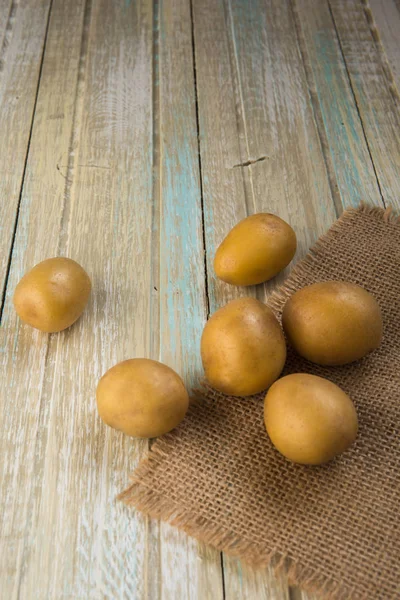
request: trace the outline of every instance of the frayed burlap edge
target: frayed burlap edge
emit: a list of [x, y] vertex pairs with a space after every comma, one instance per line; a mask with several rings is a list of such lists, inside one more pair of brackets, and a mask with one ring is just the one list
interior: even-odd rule
[[[255, 568], [261, 568], [271, 566], [277, 574], [283, 573], [287, 576], [289, 584], [299, 586], [308, 592], [318, 594], [326, 600], [348, 600], [353, 594], [354, 590], [321, 573], [314, 571], [271, 548], [258, 545], [233, 531], [229, 531], [212, 520], [202, 517], [188, 509], [177, 504], [174, 500], [158, 493], [153, 489], [142, 483], [149, 471], [162, 465], [175, 438], [175, 432], [165, 435], [155, 443], [147, 457], [142, 460], [131, 478], [131, 485], [119, 495], [118, 499], [155, 519], [159, 519], [168, 523], [205, 544], [209, 545], [226, 554], [240, 559], [250, 567]], [[201, 401], [201, 396], [197, 396], [197, 401]]]
[[[238, 558], [253, 568], [272, 566], [277, 573], [284, 572], [290, 584], [299, 586], [308, 592], [318, 594], [325, 600], [346, 600], [354, 594], [355, 590], [325, 574], [310, 569], [273, 548], [258, 545], [233, 531], [230, 531], [209, 519], [200, 516], [144, 484], [143, 481], [150, 470], [162, 464], [179, 433], [178, 429], [158, 439], [147, 456], [141, 462], [131, 477], [131, 485], [119, 495], [118, 499], [153, 518], [165, 521], [204, 543], [214, 547], [230, 556]], [[346, 210], [325, 234], [321, 236], [303, 259], [291, 271], [289, 281], [284, 284], [268, 298], [268, 305], [278, 313], [287, 298], [297, 290], [301, 276], [307, 273], [319, 259], [322, 251], [346, 222], [360, 212], [381, 217], [387, 223], [400, 224], [400, 218], [390, 207], [386, 209], [372, 206], [362, 203], [359, 207]], [[205, 386], [202, 391], [196, 391], [196, 400], [201, 401], [205, 396], [211, 397]]]
[[299, 261], [291, 271], [287, 282], [269, 296], [268, 301], [268, 305], [275, 311], [279, 311], [283, 304], [297, 289], [302, 276], [310, 272], [312, 268], [320, 259], [322, 252], [330, 242], [341, 229], [343, 224], [351, 220], [355, 214], [362, 213], [381, 217], [387, 223], [400, 224], [400, 216], [396, 214], [392, 207], [384, 208], [377, 207], [362, 203], [356, 208], [351, 208], [344, 211], [340, 217], [330, 228], [327, 232], [321, 236], [303, 259]]

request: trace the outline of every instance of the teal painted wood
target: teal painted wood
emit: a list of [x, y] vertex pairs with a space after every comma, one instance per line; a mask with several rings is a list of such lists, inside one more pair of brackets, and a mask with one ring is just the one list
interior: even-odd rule
[[[202, 166], [202, 181], [204, 200], [204, 228], [206, 243], [206, 256], [208, 279], [209, 307], [212, 314], [220, 306], [237, 296], [241, 291], [231, 286], [227, 286], [214, 277], [213, 262], [216, 248], [229, 229], [248, 214], [243, 168], [233, 166], [242, 163], [236, 106], [235, 89], [233, 81], [233, 66], [229, 52], [228, 25], [223, 1], [208, 0], [201, 3], [193, 2], [195, 44], [196, 52], [197, 88], [199, 108], [200, 146]], [[254, 290], [248, 290], [242, 293], [254, 293]]]
[[294, 0], [295, 14], [301, 33], [304, 37], [303, 58], [307, 64], [311, 87], [315, 90], [317, 103], [316, 110], [320, 110], [334, 172], [335, 179], [340, 196], [342, 207], [358, 206], [361, 201], [380, 204], [380, 192], [361, 122], [330, 12], [328, 2], [316, 0]]
[[[209, 292], [211, 312], [233, 297], [256, 294], [264, 301], [271, 288], [279, 283], [280, 279], [258, 288], [237, 288], [216, 280], [213, 268], [214, 250], [232, 226], [247, 214], [257, 211], [269, 211], [280, 215], [295, 226], [299, 240], [298, 258], [305, 253], [309, 246], [332, 222], [336, 216], [319, 138], [289, 4], [279, 1], [249, 3], [244, 1], [217, 2], [210, 1], [194, 4], [194, 20], [201, 151]], [[224, 556], [225, 591], [228, 598], [265, 599], [270, 598], [288, 598], [289, 592], [285, 577], [276, 578], [269, 569], [255, 576], [236, 561]]]
[[[253, 10], [249, 11], [245, 0], [231, 0], [229, 13], [231, 41], [231, 53], [234, 57], [237, 72], [236, 84], [239, 89], [239, 122], [243, 121], [244, 141], [242, 155], [246, 149], [251, 160], [266, 155], [266, 159], [243, 169], [248, 181], [247, 196], [251, 197], [252, 211], [265, 211], [277, 214], [292, 224], [296, 231], [299, 243], [296, 259], [300, 258], [321, 233], [327, 229], [336, 216], [323, 153], [299, 48], [296, 30], [289, 2], [275, 1], [264, 2], [260, 0], [252, 3]], [[273, 286], [282, 282], [287, 271], [263, 288], [258, 288], [258, 296], [264, 299]]]
[[190, 6], [186, 0], [180, 0], [170, 7], [166, 2], [160, 2], [160, 107], [159, 137], [160, 151], [160, 202], [158, 227], [160, 232], [160, 358], [181, 372], [190, 386], [198, 379], [201, 363], [199, 355], [199, 341], [206, 318], [206, 305], [202, 216], [196, 117], [195, 92], [192, 56], [186, 53], [191, 47]]
[[[192, 44], [191, 9], [189, 0], [177, 0], [173, 2], [162, 0], [160, 4], [159, 71], [159, 235], [159, 273], [160, 327], [159, 358], [181, 374], [189, 388], [198, 383], [202, 370], [200, 355], [200, 339], [207, 315], [202, 218], [202, 205], [199, 166], [195, 86]], [[179, 598], [208, 599], [223, 599], [223, 590], [220, 553], [203, 545], [165, 524], [159, 524], [159, 558], [162, 576], [159, 597], [164, 600]]]
[[397, 95], [393, 94], [392, 79], [385, 71], [385, 62], [380, 53], [381, 47], [374, 38], [363, 4], [358, 0], [330, 0], [332, 13], [360, 115], [382, 195], [386, 204], [400, 208], [400, 104]]

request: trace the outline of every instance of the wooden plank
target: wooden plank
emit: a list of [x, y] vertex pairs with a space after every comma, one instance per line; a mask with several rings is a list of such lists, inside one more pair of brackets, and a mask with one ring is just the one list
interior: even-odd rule
[[[146, 583], [146, 519], [136, 516], [115, 500], [115, 496], [125, 485], [128, 474], [147, 449], [147, 442], [133, 440], [105, 427], [98, 418], [94, 398], [96, 384], [101, 374], [113, 364], [125, 358], [150, 354], [149, 337], [151, 273], [152, 163], [152, 7], [150, 2], [126, 4], [100, 0], [91, 8], [91, 19], [83, 39], [82, 73], [73, 135], [77, 148], [72, 147], [67, 176], [71, 181], [61, 226], [60, 253], [73, 257], [87, 268], [94, 282], [90, 306], [77, 326], [51, 340], [42, 395], [45, 405], [42, 415], [43, 425], [38, 434], [39, 451], [35, 464], [38, 482], [29, 533], [30, 546], [21, 587], [27, 597], [30, 590], [43, 597], [56, 597], [60, 592], [73, 598], [128, 597], [144, 595]], [[40, 584], [34, 587], [37, 571], [41, 573]]]
[[[196, 383], [201, 366], [199, 343], [207, 312], [205, 288], [204, 255], [196, 114], [190, 4], [189, 0], [177, 0], [173, 2], [160, 2], [159, 29], [159, 71], [160, 127], [159, 132], [160, 154], [160, 219], [159, 223], [160, 239], [160, 359], [183, 374], [189, 387]], [[223, 598], [221, 562], [219, 552], [201, 545], [181, 532], [165, 524], [159, 524], [160, 543], [159, 556], [161, 589], [158, 596], [164, 600], [173, 600], [180, 598], [206, 600]]]
[[[16, 6], [13, 2], [13, 0], [0, 0], [0, 64], [3, 64], [5, 50], [8, 43], [14, 20], [15, 20]], [[5, 36], [7, 30], [7, 40]]]
[[298, 31], [302, 44], [302, 52], [309, 76], [309, 83], [315, 91], [317, 110], [320, 110], [335, 178], [340, 196], [342, 206], [356, 206], [362, 201], [373, 203], [380, 203], [380, 192], [361, 122], [332, 19], [327, 2], [316, 0], [297, 0], [294, 4]]
[[[228, 3], [224, 11], [224, 2], [210, 2], [194, 3], [194, 17], [201, 156], [207, 250], [208, 284], [211, 312], [234, 296], [257, 293], [261, 299], [265, 299], [265, 287], [240, 289], [225, 285], [215, 279], [212, 263], [216, 247], [230, 228], [247, 214], [259, 211], [272, 211], [293, 223], [299, 239], [298, 257], [303, 255], [310, 245], [335, 219], [335, 212], [303, 67], [296, 40], [296, 33], [288, 3], [268, 2], [267, 7], [261, 2], [252, 3], [251, 12], [246, 1]], [[262, 573], [254, 573], [242, 568], [239, 561], [223, 556], [226, 599], [289, 598], [288, 587], [285, 578], [277, 578], [268, 570]], [[261, 159], [246, 167], [236, 166]]]
[[362, 4], [357, 0], [329, 0], [342, 51], [363, 125], [382, 194], [387, 205], [400, 206], [400, 139], [399, 135], [400, 127], [400, 114], [398, 102], [390, 90], [390, 82], [385, 73], [378, 47], [373, 37]]
[[7, 276], [7, 269], [17, 213], [21, 187], [37, 89], [46, 30], [48, 13], [50, 0], [31, 0], [18, 4], [2, 0], [0, 7], [0, 89], [0, 125], [2, 148], [10, 150], [0, 152], [0, 197], [7, 200], [0, 202], [0, 297], [2, 296]]
[[[348, 76], [332, 19], [327, 3], [310, 0], [296, 0], [293, 6], [303, 58], [309, 78], [309, 85], [315, 91], [316, 111], [320, 111], [327, 141], [327, 148], [334, 172], [334, 179], [339, 191], [342, 207], [357, 206], [361, 199], [380, 206], [382, 201], [378, 184]], [[291, 592], [291, 600], [317, 600], [315, 595], [293, 588]]]
[[[237, 103], [240, 117], [239, 123], [243, 123], [242, 154], [246, 161], [266, 156], [265, 160], [243, 168], [252, 212], [264, 210], [273, 212], [292, 223], [298, 236], [299, 243], [297, 258], [304, 254], [322, 231], [336, 218], [323, 155], [298, 44], [289, 2], [268, 1], [267, 8], [261, 0], [253, 4], [253, 11], [248, 11], [244, 0], [232, 0], [228, 16], [228, 26], [232, 35], [231, 54], [235, 66], [238, 95]], [[270, 284], [257, 292], [262, 297], [271, 288]], [[283, 272], [271, 285], [276, 285], [285, 277]]]
[[[212, 313], [219, 307], [240, 294], [241, 290], [232, 286], [227, 286], [213, 276], [213, 260], [216, 248], [223, 237], [237, 222], [248, 214], [246, 195], [242, 168], [233, 166], [242, 162], [238, 129], [228, 41], [227, 22], [222, 1], [205, 0], [193, 3], [194, 32], [195, 36], [198, 107], [200, 143], [202, 170], [202, 181], [204, 200], [206, 250], [210, 312]], [[249, 292], [243, 291], [243, 295]]]
[[[84, 32], [84, 2], [54, 3], [41, 87], [28, 162], [20, 218], [12, 262], [2, 336], [2, 402], [7, 401], [0, 444], [2, 455], [2, 539], [6, 542], [5, 597], [119, 597], [130, 592], [141, 594], [144, 584], [146, 520], [138, 520], [113, 499], [147, 445], [104, 430], [95, 412], [94, 391], [98, 376], [116, 360], [136, 352], [143, 354], [148, 330], [148, 295], [141, 292], [149, 287], [150, 268], [148, 232], [151, 218], [151, 67], [152, 13], [150, 5], [114, 7], [114, 3], [97, 2], [87, 69], [85, 56], [88, 32]], [[49, 338], [19, 324], [11, 307], [11, 293], [22, 273], [40, 259], [59, 253], [71, 255], [87, 267], [94, 285], [91, 303], [80, 323], [66, 332]], [[131, 253], [140, 256], [139, 277], [127, 271]]]
[[[16, 284], [24, 272], [40, 260], [57, 253], [60, 221], [63, 209], [65, 180], [56, 169], [57, 158], [63, 154], [68, 155], [73, 117], [83, 11], [83, 1], [70, 6], [55, 2], [46, 54], [47, 58], [42, 74], [42, 86], [38, 98], [24, 188], [21, 200], [19, 226], [17, 231], [0, 336], [0, 420], [2, 424], [0, 439], [1, 464], [0, 471], [0, 492], [2, 511], [0, 522], [0, 537], [2, 541], [2, 590], [6, 598], [17, 598], [24, 561], [25, 535], [36, 487], [41, 484], [40, 472], [35, 469], [38, 435], [41, 425], [41, 397], [48, 344], [48, 337], [21, 325], [12, 308], [12, 294]], [[48, 4], [41, 2], [29, 2], [19, 6], [5, 66], [0, 114], [1, 130], [6, 140], [5, 147], [15, 148], [15, 153], [0, 153], [3, 171], [0, 178], [1, 194], [9, 194], [9, 201], [0, 203], [3, 212], [0, 221], [3, 227], [1, 260], [5, 263], [9, 249], [4, 240], [11, 239], [22, 176], [34, 102], [47, 16]], [[36, 590], [37, 572], [32, 590]]]
[[[2, 441], [8, 452], [4, 478], [9, 508], [5, 534], [11, 551], [8, 568], [10, 595], [53, 597], [60, 593], [72, 597], [178, 597], [182, 589], [190, 597], [223, 597], [219, 553], [199, 548], [195, 542], [160, 527], [160, 550], [149, 547], [156, 537], [146, 519], [113, 502], [116, 493], [125, 486], [127, 475], [147, 448], [147, 442], [136, 442], [104, 427], [97, 417], [94, 400], [95, 383], [102, 372], [117, 361], [132, 355], [149, 355], [169, 361], [191, 381], [195, 370], [183, 345], [192, 345], [205, 320], [204, 282], [194, 91], [189, 75], [191, 44], [190, 33], [181, 50], [185, 79], [179, 80], [172, 37], [186, 4], [182, 4], [173, 15], [166, 12], [163, 90], [168, 96], [163, 107], [163, 165], [160, 204], [153, 206], [152, 139], [152, 7], [150, 2], [122, 5], [101, 0], [93, 6], [93, 20], [83, 37], [76, 107], [74, 87], [59, 94], [76, 113], [68, 147], [47, 137], [47, 121], [59, 88], [53, 89], [51, 78], [53, 71], [63, 73], [62, 62], [71, 57], [65, 48], [57, 52], [59, 41], [80, 33], [80, 21], [59, 4], [55, 3], [49, 42], [29, 158], [5, 313], [4, 366], [8, 397], [15, 397], [15, 408], [7, 414], [5, 431], [21, 431], [17, 441], [10, 444], [6, 434]], [[11, 290], [24, 270], [42, 258], [59, 252], [74, 257], [90, 271], [94, 285], [91, 303], [80, 322], [70, 330], [48, 339], [19, 325], [11, 308]], [[192, 121], [186, 154], [168, 155], [168, 148], [184, 143], [189, 117]], [[27, 471], [19, 481], [25, 493], [15, 501], [15, 478], [24, 457]], [[152, 334], [159, 314], [164, 333], [161, 340], [169, 350], [159, 352], [159, 340]], [[175, 95], [181, 110], [171, 122], [168, 117]], [[21, 404], [27, 395], [30, 407], [28, 418], [21, 419]], [[59, 25], [65, 22], [72, 24], [64, 37]], [[150, 595], [154, 579], [160, 584], [156, 595]], [[59, 203], [58, 183], [66, 186]], [[183, 177], [174, 179], [175, 169], [182, 169]], [[173, 213], [179, 199], [178, 220]], [[160, 561], [160, 575], [153, 577]], [[70, 44], [80, 49], [76, 38]], [[72, 60], [71, 72], [78, 71]]]
[[[55, 2], [34, 126], [1, 335], [1, 393], [5, 427], [0, 439], [1, 469], [2, 539], [6, 541], [5, 588], [6, 597], [54, 597], [60, 593], [71, 597], [222, 598], [218, 553], [200, 547], [168, 526], [157, 526], [111, 502], [114, 494], [124, 486], [126, 475], [147, 447], [104, 429], [97, 419], [93, 401], [94, 384], [100, 373], [117, 360], [140, 353], [162, 358], [192, 381], [199, 367], [195, 344], [205, 318], [199, 183], [189, 13], [187, 1], [161, 6], [160, 156], [152, 143], [151, 88], [152, 7], [149, 2], [121, 5], [102, 0], [95, 4], [88, 54], [79, 58], [84, 4]], [[299, 256], [335, 215], [289, 8], [270, 1], [267, 19], [260, 3], [251, 16], [240, 1], [224, 9], [223, 3], [194, 3], [201, 142], [210, 300], [212, 310], [238, 292], [215, 281], [212, 272], [213, 250], [231, 225], [252, 210], [272, 210], [294, 222], [301, 242]], [[18, 324], [10, 304], [12, 290], [24, 270], [47, 255], [63, 252], [81, 261], [93, 275], [95, 285], [91, 304], [82, 321], [69, 331], [49, 339]], [[237, 562], [225, 558], [226, 598], [288, 598], [286, 582], [263, 573], [246, 573]], [[268, 146], [268, 158], [247, 167], [234, 166], [262, 157]], [[341, 184], [343, 191], [356, 176], [351, 171]], [[153, 155], [160, 164], [160, 174], [151, 170]], [[126, 274], [135, 255], [134, 275]], [[83, 75], [76, 81], [79, 59]], [[19, 432], [10, 443], [7, 432]], [[327, 200], [319, 208], [319, 195]], [[154, 335], [161, 323], [161, 335]]]
[[386, 64], [386, 72], [392, 84], [391, 87], [392, 91], [400, 97], [400, 46], [399, 42], [400, 32], [400, 3], [396, 4], [394, 0], [369, 0], [364, 9], [368, 18], [372, 33], [376, 40], [382, 44], [382, 50], [384, 54], [383, 59]]
[[229, 558], [224, 555], [224, 575], [226, 600], [292, 600], [289, 589], [286, 576], [277, 576], [272, 567], [261, 570], [252, 570], [236, 559]]
[[[231, 54], [236, 72], [237, 105], [239, 109], [239, 121], [242, 125], [242, 157], [246, 156], [244, 162], [266, 156], [266, 159], [244, 169], [248, 200], [253, 203], [252, 212], [265, 211], [278, 214], [294, 226], [299, 242], [296, 258], [301, 257], [320, 234], [326, 230], [336, 216], [320, 142], [308, 91], [304, 68], [301, 60], [289, 3], [276, 0], [268, 1], [267, 6], [261, 1], [253, 3], [251, 12], [244, 0], [233, 0], [229, 3], [228, 18], [228, 27], [231, 33]], [[258, 288], [257, 296], [264, 301], [271, 290], [282, 282], [285, 272], [271, 282]], [[232, 570], [235, 579], [237, 563], [231, 562]], [[272, 588], [281, 595], [280, 587], [275, 584]]]

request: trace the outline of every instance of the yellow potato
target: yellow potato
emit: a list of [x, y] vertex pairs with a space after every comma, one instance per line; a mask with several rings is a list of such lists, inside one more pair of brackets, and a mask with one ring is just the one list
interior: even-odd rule
[[73, 324], [81, 315], [87, 303], [91, 289], [91, 282], [87, 273], [78, 263], [71, 259], [63, 257], [58, 257], [45, 260], [32, 268], [20, 281], [16, 287], [13, 300], [17, 314], [23, 321], [31, 326], [44, 332], [57, 332], [65, 329]]
[[353, 402], [337, 385], [323, 378], [308, 374], [298, 373], [284, 377], [273, 384], [266, 395], [264, 409], [264, 421], [270, 439], [279, 452], [295, 463], [318, 465], [329, 461], [349, 448], [356, 438], [358, 427], [357, 415]]
[[214, 313], [204, 328], [201, 341], [201, 355], [206, 377], [211, 385], [224, 393], [239, 396], [248, 396], [259, 392], [265, 389], [275, 381], [283, 369], [286, 357], [286, 346], [282, 330], [271, 309], [257, 300], [249, 297], [234, 300]]
[[164, 364], [148, 359], [131, 359], [119, 363], [107, 371], [99, 381], [96, 394], [99, 415], [106, 424], [131, 436], [143, 438], [153, 438], [168, 432], [177, 426], [185, 416], [189, 405], [189, 397], [183, 382], [176, 372]]
[[307, 286], [294, 294], [285, 305], [282, 318], [283, 327], [290, 343], [301, 356], [317, 364], [334, 366], [347, 364], [361, 358], [381, 344], [383, 326], [380, 308], [374, 297], [360, 286], [348, 282], [328, 281]]
[[266, 213], [258, 213], [242, 220], [231, 230], [216, 251], [214, 262], [214, 269], [217, 277], [228, 283], [240, 286], [247, 286], [261, 283], [272, 278], [288, 265], [295, 255], [297, 243], [295, 232], [286, 222], [274, 215]]

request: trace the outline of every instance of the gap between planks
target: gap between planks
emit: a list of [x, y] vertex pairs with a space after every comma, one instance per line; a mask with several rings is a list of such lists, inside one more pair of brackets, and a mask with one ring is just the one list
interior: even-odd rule
[[[160, 15], [160, 0], [153, 1], [152, 62], [152, 193], [150, 259], [151, 266], [149, 332], [150, 339], [149, 344], [151, 357], [160, 360], [160, 339], [159, 335], [160, 313], [158, 294], [161, 288], [160, 279], [160, 206], [162, 197], [161, 182], [160, 105]], [[152, 540], [156, 539], [156, 546], [160, 545], [159, 528], [156, 524], [154, 535], [154, 524], [151, 518], [146, 514], [145, 519], [145, 536], [144, 577], [144, 589], [145, 599], [150, 598], [152, 594], [157, 593], [157, 597], [161, 598], [162, 593], [161, 589], [162, 583], [160, 575], [161, 571], [161, 561], [158, 553], [153, 560], [157, 565], [157, 573], [154, 586], [150, 585], [152, 554], [154, 547]], [[154, 440], [148, 440], [147, 453], [151, 450]], [[153, 260], [156, 255], [158, 260]]]
[[[15, 218], [14, 224], [12, 232], [11, 241], [6, 269], [5, 278], [1, 295], [0, 304], [0, 326], [1, 326], [10, 272], [15, 241], [18, 226], [22, 197], [24, 186], [27, 165], [32, 136], [33, 129], [41, 80], [45, 53], [49, 29], [50, 19], [53, 4], [53, 0], [50, 1], [47, 17], [46, 26], [40, 64], [34, 103], [29, 130], [28, 142], [25, 154], [23, 169]], [[11, 6], [3, 42], [0, 59], [0, 76], [6, 48], [8, 44], [7, 39], [7, 28], [10, 32], [10, 25], [15, 17], [18, 4], [14, 1]]]
[[[200, 144], [199, 108], [197, 84], [197, 73], [196, 60], [195, 43], [194, 26], [193, 3], [194, 0], [189, 0], [190, 8], [191, 31], [192, 49], [193, 72], [194, 82], [195, 103], [197, 138], [197, 148], [199, 172], [200, 191], [201, 201], [202, 232], [203, 240], [204, 263], [205, 285], [205, 290], [207, 314], [206, 317], [208, 321], [210, 314], [210, 304], [208, 284], [207, 251], [205, 225], [204, 197], [203, 188], [203, 179], [202, 164]], [[222, 553], [221, 554], [221, 564], [223, 564]]]

